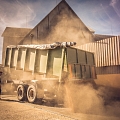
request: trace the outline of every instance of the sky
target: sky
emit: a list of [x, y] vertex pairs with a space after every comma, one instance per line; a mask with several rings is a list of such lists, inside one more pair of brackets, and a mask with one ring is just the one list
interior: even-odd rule
[[[91, 28], [95, 31], [96, 34], [115, 35], [120, 35], [120, 0], [66, 0], [67, 2], [75, 12], [85, 25]], [[28, 28], [32, 28], [36, 25], [53, 9], [61, 0], [0, 0], [0, 34], [1, 35], [6, 27], [13, 27]], [[2, 46], [2, 37], [0, 36], [0, 62], [1, 64]]]

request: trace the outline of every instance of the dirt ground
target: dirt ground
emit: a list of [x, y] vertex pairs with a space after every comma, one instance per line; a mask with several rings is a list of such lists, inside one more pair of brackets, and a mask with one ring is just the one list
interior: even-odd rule
[[106, 107], [106, 110], [103, 116], [103, 114], [92, 114], [78, 113], [74, 113], [68, 108], [52, 107], [44, 105], [32, 104], [25, 102], [20, 102], [18, 101], [16, 96], [12, 95], [3, 95], [1, 96], [0, 105], [0, 119], [3, 120], [37, 120], [120, 120], [120, 102], [110, 104], [112, 105], [110, 107], [110, 105]]

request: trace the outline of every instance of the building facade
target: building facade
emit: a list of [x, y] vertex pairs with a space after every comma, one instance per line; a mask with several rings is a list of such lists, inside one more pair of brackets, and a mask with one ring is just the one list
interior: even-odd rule
[[3, 33], [2, 35], [3, 39], [3, 43], [2, 56], [2, 63], [4, 66], [4, 62], [6, 47], [9, 45], [18, 45], [19, 43], [31, 29], [27, 28], [20, 28], [6, 27], [6, 28]]
[[76, 14], [72, 9], [67, 3], [65, 0], [62, 0], [48, 15], [33, 28], [25, 37], [20, 43], [21, 44], [33, 44], [50, 43], [60, 41], [76, 41], [78, 45], [80, 45], [88, 42], [92, 42], [93, 40], [93, 35], [92, 33], [85, 25]]
[[98, 81], [97, 82], [102, 85], [111, 86], [116, 88], [120, 88], [120, 36], [113, 36], [100, 40], [90, 43], [89, 43], [79, 46], [80, 49], [86, 50], [91, 52], [95, 52], [94, 53], [96, 64], [97, 78]]

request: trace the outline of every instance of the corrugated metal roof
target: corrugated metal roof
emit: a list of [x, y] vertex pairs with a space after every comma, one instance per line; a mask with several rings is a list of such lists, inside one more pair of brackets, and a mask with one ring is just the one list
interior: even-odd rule
[[78, 47], [79, 48], [83, 50], [90, 51], [90, 52], [94, 52], [95, 55], [96, 67], [107, 66], [120, 65], [120, 36], [113, 36], [115, 37], [111, 37], [101, 40], [90, 43], [85, 44]]
[[23, 37], [27, 34], [33, 29], [29, 28], [16, 28], [10, 27], [6, 27], [6, 28], [3, 33], [2, 36], [3, 37], [7, 36], [12, 37]]
[[104, 35], [98, 34], [94, 34], [94, 40], [97, 41], [109, 38], [114, 37], [116, 36], [110, 35]]

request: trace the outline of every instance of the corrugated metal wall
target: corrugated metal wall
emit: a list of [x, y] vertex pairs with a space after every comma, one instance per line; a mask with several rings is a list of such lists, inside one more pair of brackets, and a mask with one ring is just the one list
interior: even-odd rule
[[[95, 60], [97, 69], [97, 73], [100, 74], [105, 74], [120, 73], [120, 36], [115, 36], [110, 38], [109, 38], [98, 41], [91, 43], [90, 43], [83, 45], [79, 46], [78, 48], [92, 52], [94, 52]], [[106, 67], [108, 68], [106, 69], [105, 69]], [[109, 69], [108, 67], [109, 66]]]

